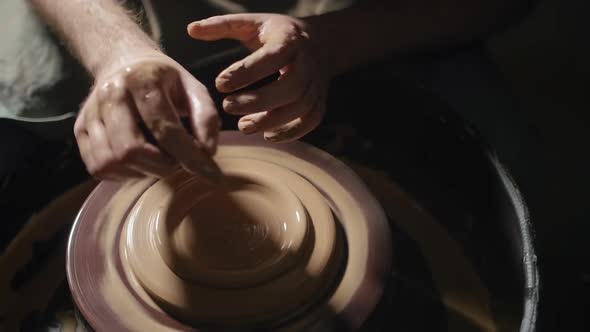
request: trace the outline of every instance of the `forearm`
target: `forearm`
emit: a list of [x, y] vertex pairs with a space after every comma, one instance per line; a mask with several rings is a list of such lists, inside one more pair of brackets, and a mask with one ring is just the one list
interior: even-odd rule
[[479, 38], [511, 20], [526, 4], [528, 0], [487, 0], [483, 1], [463, 0], [399, 0], [397, 1], [373, 1], [368, 4], [306, 19], [314, 32], [317, 45], [328, 71], [332, 74], [337, 74], [360, 64], [388, 55], [403, 56], [441, 47], [450, 47]]
[[140, 27], [132, 18], [124, 7], [116, 0], [28, 0], [33, 8], [58, 35], [89, 72], [95, 77], [99, 76], [104, 72], [124, 61], [126, 57], [132, 54], [152, 54], [159, 51], [159, 47]]

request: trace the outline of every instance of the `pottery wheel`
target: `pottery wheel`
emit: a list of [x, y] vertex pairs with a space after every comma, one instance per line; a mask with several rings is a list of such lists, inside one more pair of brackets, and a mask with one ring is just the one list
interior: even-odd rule
[[383, 283], [391, 256], [387, 221], [380, 206], [353, 172], [333, 157], [304, 143], [269, 144], [257, 136], [245, 137], [237, 132], [223, 132], [216, 160], [224, 174], [222, 182], [213, 186], [181, 169], [162, 179], [144, 179], [122, 184], [102, 182], [89, 197], [79, 213], [70, 237], [67, 266], [68, 278], [74, 299], [80, 311], [92, 328], [98, 331], [155, 330], [261, 330], [304, 331], [332, 329], [338, 324], [349, 329], [358, 328], [375, 307], [383, 290]]

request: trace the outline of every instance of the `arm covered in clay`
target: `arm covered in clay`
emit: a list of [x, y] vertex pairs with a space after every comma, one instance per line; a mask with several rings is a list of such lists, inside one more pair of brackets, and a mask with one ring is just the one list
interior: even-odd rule
[[[81, 156], [89, 172], [98, 178], [115, 180], [146, 175], [163, 176], [179, 163], [187, 170], [210, 178], [219, 176], [218, 170], [210, 157], [215, 151], [220, 123], [216, 108], [205, 87], [180, 65], [162, 52], [158, 44], [146, 34], [118, 0], [28, 0], [33, 8], [58, 35], [94, 78], [94, 86], [80, 112], [74, 128]], [[189, 116], [194, 135], [189, 134], [181, 123], [180, 116]], [[150, 143], [140, 128], [139, 122], [143, 122], [157, 143]]]

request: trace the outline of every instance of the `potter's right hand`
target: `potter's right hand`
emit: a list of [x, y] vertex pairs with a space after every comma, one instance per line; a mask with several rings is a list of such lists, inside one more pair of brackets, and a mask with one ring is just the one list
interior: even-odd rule
[[[82, 108], [75, 124], [74, 130], [81, 156], [90, 174], [101, 179], [116, 180], [147, 175], [152, 176], [163, 176], [169, 173], [178, 163], [187, 170], [210, 179], [219, 176], [219, 170], [210, 157], [215, 153], [220, 122], [216, 108], [205, 87], [176, 62], [162, 54], [150, 54], [119, 65], [103, 75], [97, 76], [94, 88]], [[189, 116], [194, 136], [187, 131], [180, 121], [181, 116]], [[150, 143], [140, 128], [142, 124], [147, 130], [147, 135], [152, 136], [157, 144]]]

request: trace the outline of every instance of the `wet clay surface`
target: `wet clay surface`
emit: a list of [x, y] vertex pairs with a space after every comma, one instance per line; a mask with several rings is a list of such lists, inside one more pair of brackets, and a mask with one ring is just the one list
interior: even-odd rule
[[[226, 175], [222, 184], [214, 189], [180, 171], [160, 181], [149, 179], [123, 184], [103, 183], [89, 198], [74, 227], [69, 247], [68, 276], [77, 305], [92, 327], [98, 330], [192, 330], [194, 326], [210, 329], [241, 330], [268, 328], [287, 331], [323, 329], [337, 321], [353, 328], [360, 326], [376, 305], [384, 286], [383, 280], [390, 263], [389, 230], [382, 209], [358, 178], [343, 164], [324, 153], [301, 143], [270, 148], [259, 138], [237, 141], [234, 133], [225, 133], [216, 159]], [[88, 284], [99, 285], [90, 292]]]

